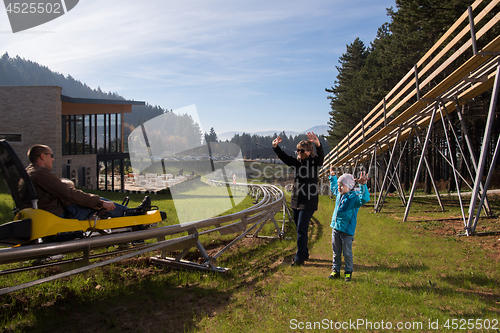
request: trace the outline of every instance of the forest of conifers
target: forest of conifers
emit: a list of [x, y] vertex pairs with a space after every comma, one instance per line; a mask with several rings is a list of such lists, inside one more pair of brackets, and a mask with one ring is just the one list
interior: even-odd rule
[[[331, 105], [328, 140], [332, 148], [343, 139], [398, 82], [438, 40], [467, 9], [471, 4], [472, 0], [396, 0], [396, 8], [388, 8], [390, 22], [381, 26], [374, 41], [368, 47], [358, 38], [348, 45], [346, 51], [339, 59], [338, 74], [332, 87], [326, 89]], [[476, 158], [479, 156], [492, 93], [491, 89], [466, 105], [466, 123]], [[443, 129], [436, 126], [432, 136], [433, 144], [427, 153], [427, 157], [432, 167], [434, 179], [449, 181], [448, 190], [455, 190], [451, 169], [436, 150], [445, 141]], [[403, 151], [401, 179], [403, 186], [408, 189], [418, 161], [417, 155], [412, 153], [416, 147], [416, 141], [414, 145]], [[491, 139], [488, 159], [491, 161], [493, 152], [500, 130], [500, 120], [495, 116], [494, 132]], [[421, 174], [420, 182], [425, 181], [427, 193], [431, 188], [428, 175], [426, 171]], [[462, 173], [466, 161], [470, 156], [459, 159], [458, 168]], [[457, 152], [456, 147], [465, 143], [452, 141], [449, 150]], [[500, 28], [497, 24], [490, 32], [491, 36], [499, 36]], [[454, 124], [459, 124], [459, 120], [455, 112], [451, 117]], [[492, 11], [493, 15], [498, 14], [498, 4], [496, 10]], [[471, 55], [463, 54], [464, 61]], [[478, 49], [485, 46], [478, 44]]]

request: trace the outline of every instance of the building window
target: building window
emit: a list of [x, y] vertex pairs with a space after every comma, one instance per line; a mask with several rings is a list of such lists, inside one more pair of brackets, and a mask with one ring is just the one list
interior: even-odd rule
[[124, 169], [125, 165], [129, 159], [128, 158], [114, 159], [113, 158], [107, 159], [103, 156], [99, 156], [102, 160], [97, 161], [98, 175], [98, 189], [103, 190], [109, 190], [114, 191], [119, 190], [123, 190], [125, 181]]
[[91, 154], [93, 153], [92, 144], [92, 130], [91, 126], [92, 120], [92, 116], [90, 115], [84, 117], [83, 124], [84, 128], [83, 129], [83, 140], [84, 144], [83, 149], [84, 149], [83, 153], [86, 154]]
[[68, 115], [62, 116], [62, 145], [63, 155], [88, 154], [94, 154], [121, 153], [122, 149], [121, 140], [122, 142], [121, 114], [101, 114], [97, 115]]

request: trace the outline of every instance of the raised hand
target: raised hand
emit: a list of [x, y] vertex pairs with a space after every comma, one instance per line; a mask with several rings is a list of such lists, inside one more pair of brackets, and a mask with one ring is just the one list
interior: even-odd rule
[[280, 143], [282, 142], [282, 138], [278, 136], [278, 137], [274, 139], [272, 143], [273, 147], [275, 147]]
[[365, 171], [362, 171], [360, 174], [360, 178], [356, 179], [355, 179], [358, 183], [362, 185], [366, 184], [367, 180], [368, 180], [368, 176]]
[[308, 138], [308, 141], [312, 142], [317, 146], [321, 145], [320, 144], [320, 142], [317, 136], [312, 132], [309, 132], [306, 134]]
[[336, 172], [334, 171], [333, 164], [330, 164], [330, 175], [332, 176], [336, 175]]

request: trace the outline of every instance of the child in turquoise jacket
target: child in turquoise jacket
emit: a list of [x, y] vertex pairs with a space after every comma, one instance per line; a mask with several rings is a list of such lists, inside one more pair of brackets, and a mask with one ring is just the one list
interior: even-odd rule
[[[350, 282], [353, 270], [353, 264], [352, 247], [357, 221], [357, 215], [359, 208], [370, 200], [370, 195], [366, 183], [368, 179], [365, 172], [361, 172], [359, 179], [355, 179], [351, 174], [343, 174], [338, 180], [332, 166], [330, 166], [330, 174], [329, 178], [331, 191], [336, 197], [336, 202], [331, 224], [332, 230], [333, 263], [332, 272], [328, 278], [333, 279], [340, 278], [341, 258], [343, 252], [345, 263], [345, 280]], [[360, 185], [360, 190], [354, 190], [356, 180]]]

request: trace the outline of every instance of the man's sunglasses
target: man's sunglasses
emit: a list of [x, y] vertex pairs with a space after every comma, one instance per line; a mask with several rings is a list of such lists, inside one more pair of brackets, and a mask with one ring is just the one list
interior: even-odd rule
[[296, 151], [297, 155], [299, 153], [304, 153], [307, 151], [304, 149], [297, 149]]

